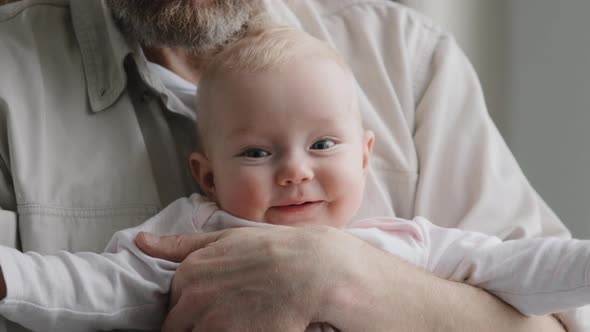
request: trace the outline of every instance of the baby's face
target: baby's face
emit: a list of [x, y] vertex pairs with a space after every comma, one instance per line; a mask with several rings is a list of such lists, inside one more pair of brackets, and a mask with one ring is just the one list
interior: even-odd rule
[[374, 135], [361, 127], [352, 79], [340, 66], [331, 61], [318, 59], [308, 59], [282, 66], [278, 69], [256, 74], [237, 74], [217, 85], [218, 92], [210, 99], [205, 152], [206, 156], [193, 154], [191, 162], [202, 188], [224, 210], [238, 217], [254, 221], [285, 225], [319, 224], [339, 227], [344, 225], [353, 217], [361, 203], [366, 172]]

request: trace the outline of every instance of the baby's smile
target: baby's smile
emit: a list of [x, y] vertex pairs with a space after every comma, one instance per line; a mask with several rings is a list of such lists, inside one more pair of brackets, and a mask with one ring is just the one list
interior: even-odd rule
[[304, 222], [314, 218], [326, 203], [324, 200], [316, 200], [312, 201], [296, 201], [278, 205], [271, 206], [267, 211], [267, 215], [272, 217], [273, 220], [284, 220], [288, 222], [288, 224], [304, 223]]

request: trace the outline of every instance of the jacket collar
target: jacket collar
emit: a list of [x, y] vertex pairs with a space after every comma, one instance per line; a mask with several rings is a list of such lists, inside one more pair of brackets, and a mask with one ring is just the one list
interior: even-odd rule
[[103, 110], [114, 103], [121, 94], [126, 85], [126, 75], [124, 69], [124, 58], [132, 52], [133, 47], [130, 46], [116, 26], [104, 1], [82, 1], [74, 0], [70, 2], [72, 22], [75, 34], [81, 51], [91, 109], [96, 112]]
[[[70, 3], [72, 22], [77, 40], [81, 51], [91, 109], [95, 112], [101, 111], [112, 105], [121, 95], [127, 84], [127, 77], [124, 66], [125, 57], [132, 54], [143, 80], [163, 97], [166, 105], [171, 109], [182, 107], [179, 100], [167, 92], [158, 78], [153, 75], [147, 68], [146, 60], [140, 46], [137, 42], [127, 40], [119, 30], [115, 24], [105, 0], [82, 1], [72, 0]], [[265, 4], [273, 20], [300, 28], [300, 23], [288, 7], [281, 0], [265, 0]]]

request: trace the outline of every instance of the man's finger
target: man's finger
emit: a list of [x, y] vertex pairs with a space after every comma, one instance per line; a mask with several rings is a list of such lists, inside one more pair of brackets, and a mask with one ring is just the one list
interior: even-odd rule
[[189, 255], [193, 252], [204, 247], [213, 242], [217, 241], [225, 231], [216, 231], [218, 232], [204, 233], [184, 234], [165, 236], [159, 236], [151, 233], [143, 232], [138, 233], [135, 239], [135, 244], [145, 253], [153, 257], [177, 262], [181, 262]]

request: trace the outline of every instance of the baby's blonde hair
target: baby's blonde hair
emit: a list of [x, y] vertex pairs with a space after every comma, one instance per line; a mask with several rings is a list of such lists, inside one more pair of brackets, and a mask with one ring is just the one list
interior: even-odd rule
[[196, 100], [196, 107], [199, 139], [201, 146], [206, 138], [208, 115], [210, 106], [208, 101], [215, 91], [216, 86], [215, 82], [227, 75], [239, 73], [252, 74], [270, 71], [302, 58], [318, 58], [330, 60], [339, 65], [353, 80], [352, 72], [344, 60], [332, 47], [304, 32], [285, 26], [275, 25], [265, 20], [262, 20], [253, 24], [245, 33], [243, 37], [228, 45], [210, 59], [200, 79]]

